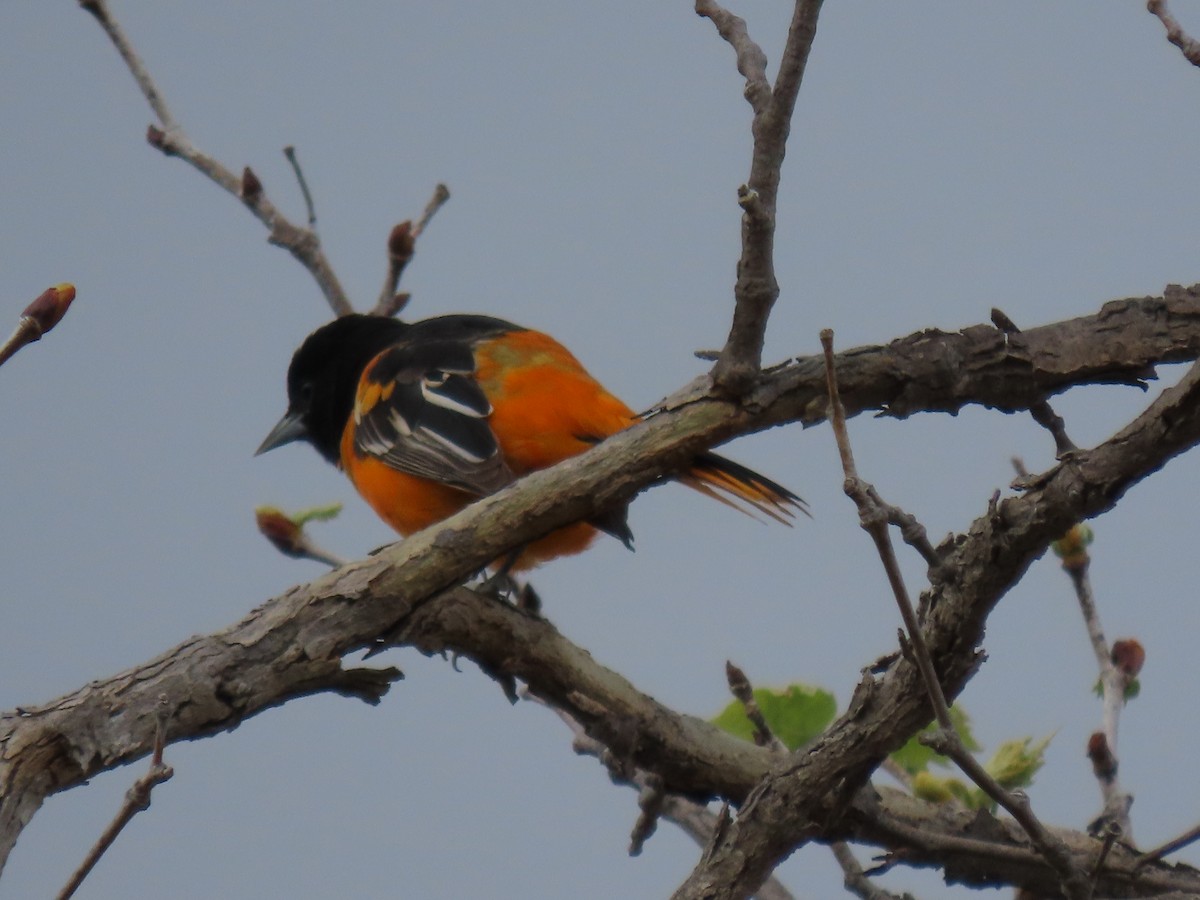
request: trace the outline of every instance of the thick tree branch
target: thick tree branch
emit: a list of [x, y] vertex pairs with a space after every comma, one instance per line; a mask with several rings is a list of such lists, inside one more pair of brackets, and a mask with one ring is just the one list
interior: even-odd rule
[[315, 231], [294, 224], [283, 215], [269, 199], [258, 180], [248, 168], [240, 178], [216, 159], [204, 153], [192, 144], [178, 121], [173, 117], [160, 91], [119, 24], [109, 11], [106, 0], [79, 0], [81, 7], [93, 15], [110, 39], [126, 64], [159, 122], [159, 126], [150, 126], [147, 133], [148, 142], [167, 156], [177, 156], [243, 203], [268, 230], [270, 243], [285, 249], [313, 276], [335, 315], [344, 315], [354, 311], [321, 247]]
[[[0, 715], [0, 858], [46, 797], [150, 752], [158, 694], [166, 693], [179, 703], [170, 730], [173, 739], [193, 739], [235, 727], [245, 718], [295, 697], [327, 690], [377, 700], [398, 672], [343, 668], [341, 657], [391, 631], [426, 651], [463, 651], [492, 673], [525, 680], [535, 694], [571, 712], [596, 738], [640, 767], [659, 774], [671, 792], [744, 801], [772, 764], [770, 754], [655, 704], [555, 632], [548, 623], [462, 590], [423, 600], [459, 582], [510, 547], [575, 519], [591, 517], [686, 463], [696, 451], [738, 433], [799, 417], [819, 419], [823, 389], [819, 361], [798, 361], [761, 377], [756, 408], [692, 396], [580, 456], [526, 479], [399, 545], [270, 601], [224, 632], [189, 640], [153, 661], [44, 705]], [[1125, 381], [1154, 362], [1200, 353], [1200, 314], [1195, 295], [1178, 292], [1174, 299], [1121, 303], [1112, 312], [1028, 332], [1016, 362], [994, 346], [994, 332], [917, 335], [931, 389], [893, 382], [892, 370], [914, 339], [845, 353], [837, 360], [844, 400], [851, 412], [889, 403], [913, 413], [918, 399], [939, 410], [975, 401], [1017, 407], [1024, 392], [1037, 397], [1075, 381]], [[975, 649], [985, 615], [1030, 562], [1070, 523], [1108, 508], [1125, 489], [1199, 436], [1200, 403], [1171, 405], [1184, 387], [1167, 392], [1128, 430], [1095, 450], [1085, 451], [1035, 481], [1031, 491], [976, 522], [968, 535], [937, 549], [945, 560], [927, 619], [929, 646], [945, 683], [956, 692], [979, 661]], [[778, 804], [788, 796], [822, 828], [824, 784], [860, 784], [884, 752], [929, 720], [913, 667], [901, 661], [882, 681], [862, 687], [848, 717], [763, 785], [730, 829], [735, 837], [765, 813], [784, 815], [778, 854], [805, 834]], [[1096, 336], [1095, 354], [1060, 352], [1081, 332]], [[959, 360], [954, 380], [935, 377], [950, 356]], [[1129, 329], [1119, 335], [1108, 330], [1115, 320]], [[1038, 350], [1043, 339], [1058, 350]]]
[[[953, 537], [939, 548], [947, 564], [932, 572], [925, 624], [927, 642], [948, 697], [954, 698], [983, 659], [980, 643], [986, 618], [997, 602], [1051, 542], [1076, 521], [1109, 510], [1133, 484], [1162, 467], [1169, 459], [1200, 442], [1200, 368], [1197, 364], [1176, 387], [1168, 389], [1125, 429], [1099, 447], [1081, 452], [1038, 478], [1024, 496], [1005, 500], [975, 522], [965, 535]], [[674, 896], [710, 900], [747, 896], [790, 851], [816, 837], [845, 811], [842, 799], [859, 788], [884, 756], [929, 721], [931, 713], [916, 667], [902, 656], [879, 682], [862, 685], [848, 713], [801, 753], [794, 754], [755, 789], [713, 853], [704, 858]]]
[[[897, 860], [914, 867], [935, 866], [943, 870], [947, 882], [978, 888], [995, 888], [1019, 884], [1036, 896], [1059, 897], [1058, 878], [1036, 849], [1029, 845], [1016, 822], [953, 804], [932, 804], [892, 788], [868, 788], [858, 794], [831, 836], [889, 848]], [[1096, 880], [1096, 897], [1158, 897], [1171, 892], [1200, 895], [1200, 870], [1183, 865], [1138, 868], [1139, 855], [1120, 842], [1113, 845]], [[1052, 830], [1066, 844], [1078, 868], [1091, 870], [1104, 844], [1085, 833], [1063, 829]]]

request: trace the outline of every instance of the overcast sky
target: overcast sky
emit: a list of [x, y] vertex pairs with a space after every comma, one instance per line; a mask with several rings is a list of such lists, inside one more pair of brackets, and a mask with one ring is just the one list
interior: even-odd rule
[[[404, 279], [412, 316], [480, 311], [553, 332], [631, 406], [646, 407], [704, 369], [693, 350], [720, 346], [727, 332], [740, 224], [735, 191], [749, 170], [749, 113], [731, 51], [686, 2], [536, 3], [255, 2], [159, 3], [111, 3], [194, 142], [237, 171], [250, 164], [284, 212], [300, 220], [303, 202], [280, 149], [295, 144], [315, 195], [323, 244], [357, 306], [369, 307], [383, 281], [387, 229], [419, 212], [439, 180], [454, 194], [428, 230]], [[0, 8], [0, 329], [49, 284], [74, 281], [79, 297], [63, 325], [0, 370], [0, 561], [0, 707], [35, 704], [148, 659], [193, 634], [214, 631], [322, 568], [282, 557], [254, 532], [253, 506], [346, 502], [341, 519], [314, 532], [329, 549], [356, 558], [392, 538], [337, 472], [304, 446], [250, 456], [284, 408], [284, 372], [294, 346], [331, 314], [310, 278], [233, 199], [142, 140], [151, 113], [99, 27], [71, 0], [12, 0]], [[831, 3], [825, 9], [795, 117], [781, 194], [777, 256], [782, 293], [768, 334], [767, 360], [816, 352], [820, 328], [833, 327], [839, 348], [983, 322], [995, 305], [1024, 327], [1095, 312], [1104, 301], [1200, 280], [1200, 79], [1138, 2]], [[386, 658], [408, 674], [377, 709], [344, 698], [310, 698], [261, 715], [229, 735], [168, 748], [175, 772], [89, 878], [80, 897], [663, 897], [685, 877], [699, 854], [689, 839], [665, 825], [636, 860], [625, 856], [636, 796], [570, 750], [570, 734], [548, 710], [509, 703], [476, 669], [395, 650]], [[722, 666], [731, 658], [758, 684], [821, 683], [846, 703], [861, 667], [894, 648], [897, 617], [878, 563], [845, 497], [830, 430], [788, 428], [740, 440], [724, 451], [805, 495], [816, 517], [790, 529], [761, 525], [674, 485], [653, 490], [633, 504], [634, 555], [612, 540], [535, 573], [547, 614], [569, 638], [676, 710], [709, 717], [728, 701]], [[1138, 636], [1149, 650], [1142, 694], [1122, 718], [1121, 777], [1135, 795], [1134, 836], [1150, 846], [1200, 820], [1195, 687], [1197, 455], [1192, 453], [1136, 489], [1095, 527], [1093, 580], [1109, 636]], [[1032, 803], [1047, 822], [1082, 828], [1101, 808], [1083, 746], [1099, 721], [1095, 665], [1066, 576], [1044, 559], [993, 614], [985, 645], [991, 659], [961, 697], [989, 751], [1006, 738], [1055, 733]], [[1011, 479], [1013, 454], [1037, 471], [1052, 465], [1052, 440], [1027, 418], [971, 409], [958, 416], [852, 422], [860, 472], [939, 535], [964, 528]], [[114, 813], [142, 763], [50, 800], [22, 837], [0, 882], [0, 899], [52, 896]], [[1055, 402], [1081, 447], [1104, 440], [1150, 400], [1135, 389], [1087, 388]], [[827, 849], [808, 847], [778, 872], [800, 898], [837, 896], [841, 877]], [[789, 15], [785, 2], [736, 5], [774, 64]], [[933, 897], [960, 897], [932, 876], [894, 873], [883, 884]], [[1200, 7], [1177, 0], [1177, 13], [1200, 34]], [[919, 560], [904, 558], [914, 592], [924, 584]]]

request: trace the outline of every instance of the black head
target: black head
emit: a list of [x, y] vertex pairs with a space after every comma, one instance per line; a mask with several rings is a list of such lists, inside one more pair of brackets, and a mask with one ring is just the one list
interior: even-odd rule
[[256, 455], [297, 440], [307, 440], [331, 463], [337, 464], [340, 457], [340, 442], [346, 422], [352, 411], [358, 380], [366, 364], [385, 348], [401, 338], [409, 326], [395, 319], [361, 315], [349, 315], [334, 320], [309, 335], [293, 356], [287, 375], [288, 410], [256, 451]]

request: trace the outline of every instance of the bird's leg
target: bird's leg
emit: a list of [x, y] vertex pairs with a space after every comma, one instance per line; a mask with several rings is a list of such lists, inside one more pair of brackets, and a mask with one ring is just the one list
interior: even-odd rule
[[540, 616], [541, 608], [541, 598], [531, 584], [518, 581], [511, 571], [526, 548], [522, 545], [508, 552], [494, 572], [482, 581], [478, 591], [500, 600], [511, 601], [516, 608], [533, 616]]

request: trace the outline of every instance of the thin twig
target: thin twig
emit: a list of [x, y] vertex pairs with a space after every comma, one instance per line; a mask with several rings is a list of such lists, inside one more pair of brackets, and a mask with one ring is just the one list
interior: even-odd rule
[[847, 843], [840, 841], [830, 843], [830, 848], [844, 875], [844, 885], [848, 892], [864, 900], [913, 900], [911, 893], [895, 894], [879, 887], [870, 880]]
[[166, 694], [160, 694], [156, 711], [156, 730], [149, 770], [135, 782], [126, 793], [121, 809], [93, 846], [84, 860], [57, 896], [57, 900], [69, 900], [120, 833], [137, 813], [149, 808], [153, 787], [170, 779], [174, 773], [173, 768], [162, 763], [166, 739], [166, 728], [172, 710]]
[[880, 497], [872, 486], [866, 484], [866, 488], [872, 496], [872, 500], [883, 513], [888, 523], [897, 527], [900, 531], [902, 539], [919, 553], [931, 569], [941, 568], [941, 558], [928, 538], [927, 530], [915, 516], [896, 506], [887, 503]]
[[754, 112], [752, 127], [753, 147], [749, 177], [738, 193], [738, 202], [742, 209], [742, 246], [735, 289], [736, 303], [730, 333], [713, 371], [714, 383], [733, 394], [744, 392], [760, 370], [763, 339], [768, 316], [779, 294], [773, 259], [776, 201], [792, 114], [815, 35], [822, 0], [797, 0], [774, 86], [769, 86], [765, 71], [767, 61], [760, 47], [749, 37], [744, 21], [721, 7], [715, 0], [696, 0], [695, 12], [711, 20], [722, 38], [734, 48], [739, 72], [746, 78], [745, 94]]
[[1197, 825], [1183, 834], [1160, 845], [1142, 854], [1138, 859], [1136, 865], [1140, 867], [1161, 859], [1168, 855], [1193, 843], [1200, 839], [1200, 825]]
[[449, 188], [443, 183], [438, 183], [435, 187], [433, 194], [427, 204], [412, 231], [412, 235], [414, 240], [420, 236], [436, 213], [450, 198]]
[[[613, 781], [644, 791], [654, 776], [640, 769], [620, 766], [606, 746], [590, 736], [579, 722], [567, 712], [544, 701], [524, 689], [521, 693], [524, 699], [538, 703], [552, 710], [573, 733], [573, 748], [577, 754], [591, 756], [605, 764]], [[720, 817], [702, 804], [677, 794], [663, 793], [659, 815], [678, 826], [702, 848], [708, 845], [720, 825]], [[775, 877], [769, 877], [755, 895], [758, 900], [794, 900], [794, 896]]]
[[1167, 8], [1166, 0], [1148, 0], [1147, 5], [1148, 11], [1159, 19], [1166, 30], [1168, 41], [1178, 47], [1189, 62], [1195, 66], [1200, 66], [1200, 42], [1189, 36], [1171, 14]]
[[245, 191], [245, 179], [237, 176], [228, 168], [193, 145], [181, 126], [170, 112], [160, 91], [119, 24], [109, 11], [106, 0], [80, 0], [80, 5], [97, 20], [126, 64], [157, 119], [160, 127], [152, 125], [147, 132], [147, 142], [166, 155], [179, 157], [243, 203], [269, 231], [268, 241], [287, 250], [310, 272], [336, 316], [350, 314], [353, 309], [313, 230], [295, 225], [279, 212], [258, 183], [257, 190]]
[[398, 285], [403, 272], [415, 253], [415, 243], [436, 213], [450, 199], [450, 192], [444, 183], [438, 183], [415, 226], [408, 219], [393, 227], [389, 235], [387, 246], [388, 267], [379, 297], [371, 314], [379, 316], [393, 316], [403, 309], [409, 299], [409, 294], [398, 292]]
[[297, 179], [305, 204], [308, 216], [308, 226], [315, 234], [317, 220], [315, 208], [315, 204], [302, 169], [299, 163], [294, 146], [288, 145], [283, 148], [283, 152], [291, 166]]
[[638, 804], [641, 812], [631, 834], [629, 856], [639, 856], [644, 848], [645, 843], [656, 831], [658, 821], [665, 807], [666, 795], [661, 777], [652, 773], [648, 773], [639, 792]]
[[830, 404], [830, 419], [841, 458], [845, 479], [844, 490], [858, 506], [862, 526], [872, 538], [875, 543], [915, 653], [916, 661], [926, 685], [936, 720], [943, 729], [954, 732], [948, 705], [900, 571], [887, 530], [888, 519], [872, 501], [872, 494], [879, 496], [859, 478], [850, 445], [845, 413], [838, 388], [834, 362], [832, 329], [821, 331], [821, 341], [825, 356], [827, 387]]
[[1102, 794], [1103, 810], [1093, 831], [1102, 830], [1107, 823], [1118, 829], [1126, 841], [1132, 843], [1132, 828], [1130, 816], [1132, 797], [1122, 789], [1118, 776], [1119, 764], [1118, 738], [1120, 715], [1125, 703], [1126, 691], [1140, 668], [1144, 653], [1136, 642], [1117, 642], [1123, 647], [1135, 647], [1141, 657], [1132, 671], [1119, 665], [1104, 633], [1089, 576], [1090, 562], [1087, 546], [1091, 539], [1091, 532], [1086, 525], [1078, 524], [1053, 546], [1062, 559], [1062, 567], [1069, 575], [1097, 663], [1102, 697], [1102, 716], [1101, 731], [1092, 736], [1088, 744], [1088, 754]]
[[[1061, 460], [1078, 449], [1066, 433], [1064, 420], [1054, 412], [1044, 397], [1030, 404], [1029, 411], [1036, 422], [1051, 433], [1056, 449], [1056, 458]], [[992, 308], [991, 313], [992, 322], [1012, 340], [1014, 335], [1020, 335], [1020, 329], [1007, 314], [996, 308]]]
[[1063, 841], [1049, 832], [1034, 815], [1024, 793], [1006, 791], [966, 749], [955, 727], [922, 630], [919, 624], [900, 571], [888, 533], [886, 517], [872, 499], [877, 494], [859, 478], [854, 461], [836, 376], [832, 330], [824, 329], [820, 335], [825, 358], [830, 420], [841, 458], [845, 477], [844, 490], [858, 506], [862, 526], [872, 538], [878, 551], [903, 620], [914, 660], [922, 676], [939, 728], [922, 738], [923, 742], [949, 758], [989, 797], [1008, 811], [1027, 833], [1034, 844], [1058, 874], [1065, 894], [1071, 900], [1087, 900], [1091, 895], [1091, 883], [1073, 864], [1070, 853]]
[[1105, 863], [1115, 843], [1122, 835], [1121, 828], [1114, 823], [1108, 823], [1103, 832], [1103, 843], [1092, 870], [1092, 881], [1094, 886], [1098, 879]]
[[727, 682], [734, 697], [742, 704], [745, 714], [754, 727], [754, 740], [757, 745], [766, 747], [779, 754], [787, 754], [788, 747], [773, 733], [754, 697], [752, 686], [743, 670], [728, 660], [726, 666]]

